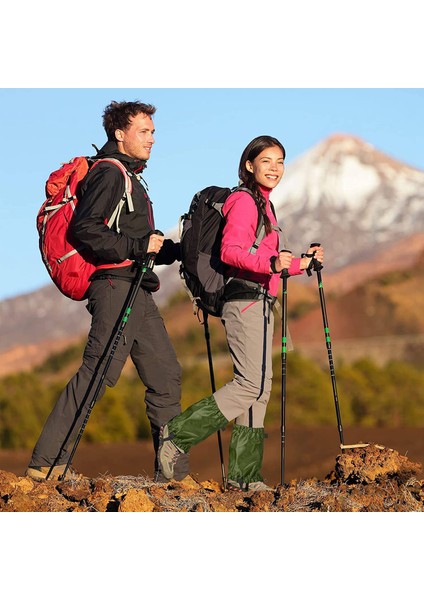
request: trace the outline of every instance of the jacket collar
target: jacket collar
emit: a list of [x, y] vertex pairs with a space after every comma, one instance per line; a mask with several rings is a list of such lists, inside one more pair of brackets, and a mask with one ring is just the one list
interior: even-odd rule
[[266, 186], [259, 185], [259, 188], [261, 192], [265, 199], [269, 199], [272, 188], [264, 187]]
[[114, 158], [118, 160], [124, 164], [129, 170], [135, 173], [141, 173], [147, 166], [147, 161], [133, 158], [119, 151], [116, 142], [112, 141], [107, 141], [101, 149], [100, 149], [95, 157], [96, 159], [108, 157], [109, 158]]

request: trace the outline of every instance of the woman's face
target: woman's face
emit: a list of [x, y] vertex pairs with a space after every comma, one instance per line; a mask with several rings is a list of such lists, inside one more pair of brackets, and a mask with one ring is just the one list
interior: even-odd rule
[[257, 183], [265, 187], [273, 189], [280, 181], [284, 173], [284, 157], [283, 152], [277, 145], [264, 149], [253, 161], [246, 161], [246, 169], [253, 174]]

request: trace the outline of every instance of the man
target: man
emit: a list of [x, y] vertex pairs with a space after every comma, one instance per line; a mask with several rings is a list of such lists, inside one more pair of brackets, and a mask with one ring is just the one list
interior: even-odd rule
[[[107, 222], [123, 197], [125, 189], [124, 177], [119, 167], [111, 162], [102, 162], [92, 167], [81, 186], [81, 199], [78, 204], [73, 223], [73, 232], [78, 241], [95, 256], [97, 267], [88, 291], [87, 311], [93, 316], [81, 367], [67, 385], [48, 418], [34, 449], [26, 474], [36, 480], [43, 481], [54, 463], [49, 479], [58, 479], [64, 472], [74, 442], [80, 429], [109, 354], [108, 348], [122, 310], [126, 303], [139, 264], [144, 262], [148, 254], [157, 253], [155, 264], [170, 264], [179, 258], [179, 245], [155, 233], [152, 206], [141, 176], [151, 153], [155, 132], [152, 118], [156, 110], [154, 106], [138, 102], [113, 102], [106, 107], [103, 116], [103, 123], [108, 140], [95, 158], [116, 158], [124, 165], [132, 181], [132, 205], [123, 206], [119, 216], [119, 225], [109, 228]], [[104, 394], [106, 385], [111, 387], [116, 384], [126, 360], [130, 356], [146, 389], [145, 400], [156, 457], [160, 427], [181, 412], [181, 369], [152, 294], [159, 286], [158, 276], [150, 269], [146, 271], [129, 318], [100, 391], [99, 398]], [[188, 473], [188, 460], [184, 456], [176, 468], [176, 479], [183, 479]], [[155, 473], [157, 482], [161, 480], [155, 457]], [[68, 469], [66, 479], [74, 474]]]

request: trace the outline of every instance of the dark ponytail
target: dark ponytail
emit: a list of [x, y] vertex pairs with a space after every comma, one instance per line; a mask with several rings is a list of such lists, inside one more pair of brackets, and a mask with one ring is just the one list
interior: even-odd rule
[[286, 155], [284, 146], [276, 138], [269, 136], [259, 136], [251, 141], [245, 149], [242, 154], [239, 165], [239, 174], [240, 185], [248, 188], [252, 193], [263, 216], [266, 235], [272, 232], [272, 224], [266, 212], [266, 200], [261, 192], [260, 188], [255, 179], [253, 173], [247, 170], [246, 163], [248, 161], [253, 162], [256, 157], [264, 150], [270, 147], [277, 147], [282, 149], [284, 159]]

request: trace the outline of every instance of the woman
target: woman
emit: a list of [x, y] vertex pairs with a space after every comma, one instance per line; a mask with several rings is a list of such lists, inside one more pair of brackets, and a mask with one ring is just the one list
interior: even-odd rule
[[[280, 181], [284, 173], [285, 149], [277, 139], [269, 136], [260, 136], [251, 141], [242, 154], [239, 167], [240, 188], [232, 193], [225, 202], [223, 212], [225, 219], [221, 248], [221, 260], [228, 265], [229, 282], [226, 287], [222, 318], [234, 367], [234, 378], [211, 396], [202, 399], [171, 420], [161, 429], [159, 455], [160, 468], [165, 478], [172, 479], [174, 475], [174, 465], [181, 453], [187, 453], [191, 447], [234, 420], [229, 450], [228, 488], [242, 490], [255, 490], [272, 489], [265, 485], [261, 474], [264, 440], [264, 420], [272, 383], [272, 343], [274, 320], [273, 312], [283, 269], [287, 269], [289, 275], [300, 275], [310, 266], [311, 257], [294, 258], [290, 252], [279, 251], [279, 229], [270, 202], [270, 194]], [[252, 251], [258, 224], [258, 210], [262, 215], [266, 233], [256, 250]], [[315, 253], [315, 258], [323, 263], [324, 253], [322, 247], [309, 248], [307, 254]]]

